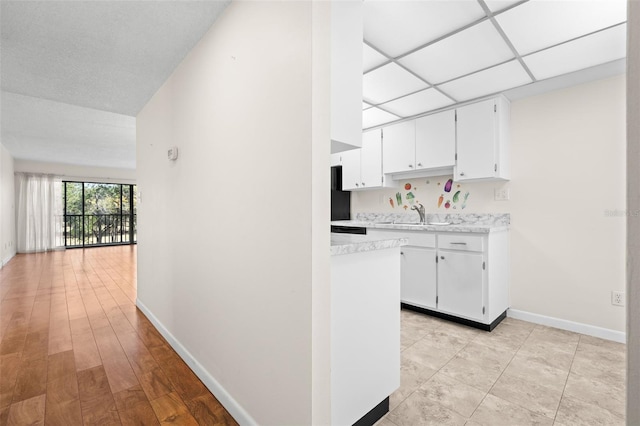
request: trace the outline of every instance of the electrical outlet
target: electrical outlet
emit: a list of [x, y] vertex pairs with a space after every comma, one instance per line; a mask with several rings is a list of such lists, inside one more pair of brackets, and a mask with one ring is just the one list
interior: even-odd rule
[[494, 199], [497, 201], [506, 201], [510, 199], [510, 195], [509, 190], [508, 188], [495, 188], [494, 193]]
[[612, 291], [612, 299], [611, 301], [612, 305], [619, 306], [625, 306], [625, 294], [624, 292], [616, 291]]

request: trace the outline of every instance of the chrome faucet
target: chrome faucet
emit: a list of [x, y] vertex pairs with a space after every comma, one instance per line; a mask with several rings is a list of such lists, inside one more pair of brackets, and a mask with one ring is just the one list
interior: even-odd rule
[[426, 223], [425, 214], [425, 209], [423, 205], [419, 203], [418, 202], [418, 206], [414, 205], [410, 208], [413, 210], [416, 210], [418, 213], [420, 218], [420, 222], [421, 224], [425, 224]]

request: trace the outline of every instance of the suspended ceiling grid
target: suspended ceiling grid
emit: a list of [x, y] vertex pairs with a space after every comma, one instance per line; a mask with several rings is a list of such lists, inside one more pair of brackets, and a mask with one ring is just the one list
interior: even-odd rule
[[449, 106], [499, 93], [554, 77], [618, 60], [626, 56], [626, 0], [472, 0], [444, 1], [432, 0], [410, 1], [364, 0], [363, 91], [363, 129], [423, 114]]

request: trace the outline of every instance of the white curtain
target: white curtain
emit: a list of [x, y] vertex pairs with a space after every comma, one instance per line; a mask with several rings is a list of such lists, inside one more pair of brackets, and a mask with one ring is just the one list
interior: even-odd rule
[[64, 242], [61, 236], [63, 232], [62, 207], [63, 203], [61, 185], [61, 180], [55, 176], [49, 175], [22, 173], [16, 173], [16, 197], [17, 251], [21, 253], [42, 252], [62, 247]]

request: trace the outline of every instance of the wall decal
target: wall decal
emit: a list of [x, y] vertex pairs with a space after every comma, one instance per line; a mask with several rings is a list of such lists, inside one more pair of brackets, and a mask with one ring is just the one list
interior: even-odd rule
[[390, 197], [389, 200], [389, 202], [392, 208], [395, 208], [393, 199]]
[[444, 191], [446, 192], [450, 192], [452, 188], [453, 182], [453, 180], [452, 179], [448, 179], [444, 187]]
[[459, 194], [460, 196], [461, 191], [457, 191], [454, 195], [452, 200], [453, 200], [454, 203], [457, 203], [459, 199]]
[[450, 200], [447, 200], [444, 206], [447, 209], [449, 209], [451, 206]]
[[404, 188], [404, 189], [408, 191], [411, 190], [412, 186], [410, 183], [405, 183]]
[[438, 197], [438, 204], [437, 202], [438, 208], [441, 207], [442, 204], [444, 200], [444, 196], [443, 195], [440, 195], [439, 199]]
[[397, 204], [398, 206], [402, 205], [402, 194], [399, 192], [396, 193], [396, 198]]
[[408, 192], [405, 197], [408, 203], [412, 205], [414, 202], [415, 197], [413, 193], [412, 192]]

